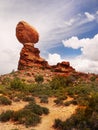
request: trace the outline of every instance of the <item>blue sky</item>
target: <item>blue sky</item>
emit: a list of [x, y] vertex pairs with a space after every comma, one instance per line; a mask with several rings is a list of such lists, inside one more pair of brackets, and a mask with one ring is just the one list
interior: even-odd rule
[[55, 64], [64, 60], [69, 61], [72, 66], [78, 71], [94, 73], [98, 73], [98, 58], [97, 54], [98, 42], [98, 0], [84, 0], [86, 1], [80, 0], [50, 0], [52, 1], [46, 0], [0, 0], [0, 47], [0, 52], [1, 56], [0, 61], [0, 74], [8, 73], [12, 71], [14, 68], [16, 71], [17, 67], [19, 58], [19, 54], [22, 47], [22, 46], [18, 41], [16, 38], [15, 34], [15, 30], [16, 26], [19, 21], [23, 20], [34, 26], [38, 31], [40, 35], [40, 39], [38, 43], [35, 45], [40, 49], [41, 53], [41, 57], [42, 56], [51, 64]]

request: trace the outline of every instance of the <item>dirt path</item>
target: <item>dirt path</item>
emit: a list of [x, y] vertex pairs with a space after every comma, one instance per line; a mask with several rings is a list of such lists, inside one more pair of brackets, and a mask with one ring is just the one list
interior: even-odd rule
[[52, 126], [53, 126], [54, 120], [58, 118], [64, 120], [65, 120], [71, 116], [75, 111], [75, 110], [77, 107], [78, 106], [71, 105], [67, 107], [59, 106], [55, 105], [53, 101], [54, 101], [54, 98], [50, 98], [49, 101], [49, 103], [47, 104], [40, 104], [38, 98], [37, 101], [40, 105], [48, 108], [50, 112], [48, 115], [44, 116], [43, 115], [42, 122], [42, 123], [38, 125], [38, 126], [33, 129], [35, 130], [54, 130]]
[[[19, 130], [54, 130], [53, 127], [52, 128], [55, 119], [59, 118], [63, 120], [67, 119], [68, 118], [74, 113], [76, 108], [77, 108], [77, 106], [71, 105], [66, 107], [60, 106], [56, 106], [53, 101], [54, 101], [54, 98], [49, 98], [49, 102], [48, 104], [44, 104], [40, 103], [39, 99], [37, 98], [36, 97], [36, 102], [42, 106], [47, 107], [49, 109], [50, 113], [47, 115], [43, 115], [42, 118], [42, 122], [35, 127], [29, 128], [27, 128], [22, 125], [16, 125], [11, 122], [4, 123], [0, 123], [0, 130], [11, 130], [17, 128]], [[16, 105], [15, 104], [12, 104], [16, 106], [14, 106], [11, 108], [9, 108], [15, 110], [19, 109], [20, 107], [20, 109], [24, 107], [26, 104], [23, 102], [22, 102]], [[0, 107], [0, 111], [1, 113], [1, 109]], [[18, 108], [16, 107], [18, 106]]]

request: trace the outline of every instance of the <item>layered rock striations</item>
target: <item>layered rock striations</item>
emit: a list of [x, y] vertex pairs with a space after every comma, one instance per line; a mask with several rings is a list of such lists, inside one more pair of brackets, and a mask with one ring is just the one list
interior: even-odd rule
[[44, 59], [40, 57], [39, 53], [40, 53], [39, 49], [34, 47], [34, 44], [38, 42], [39, 38], [39, 35], [35, 28], [31, 26], [27, 23], [23, 21], [21, 21], [17, 24], [16, 31], [16, 36], [20, 43], [21, 42], [23, 45], [23, 47], [20, 53], [20, 59], [18, 65], [18, 70], [23, 70], [27, 68], [36, 66], [40, 67], [44, 67], [49, 68], [48, 62], [44, 60]]
[[23, 47], [20, 53], [20, 59], [18, 65], [18, 70], [24, 70], [28, 68], [31, 68], [36, 66], [37, 67], [42, 67], [50, 69], [50, 71], [53, 70], [54, 72], [63, 73], [69, 73], [75, 71], [72, 67], [71, 67], [69, 62], [65, 62], [65, 61], [61, 63], [56, 64], [58, 65], [51, 66], [49, 65], [47, 61], [46, 61], [42, 58], [40, 57], [40, 53], [39, 49], [34, 47], [34, 44], [38, 42], [39, 40], [39, 35], [36, 29], [28, 24], [29, 23], [23, 22], [25, 21], [21, 21], [17, 24], [16, 31], [16, 36], [19, 42], [23, 44]]
[[41, 52], [37, 49], [39, 48], [33, 48], [35, 47], [31, 44], [33, 43], [25, 43], [23, 48], [22, 49], [20, 54], [20, 58], [18, 66], [18, 70], [23, 70], [27, 68], [36, 66], [37, 67], [42, 67], [49, 68], [49, 66], [47, 62], [48, 61], [46, 61], [42, 58], [41, 58], [39, 54]]

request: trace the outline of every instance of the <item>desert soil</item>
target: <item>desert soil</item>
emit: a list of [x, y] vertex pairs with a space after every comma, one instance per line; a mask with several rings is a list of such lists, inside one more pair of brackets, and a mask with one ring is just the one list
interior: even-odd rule
[[[52, 128], [55, 119], [59, 118], [60, 119], [65, 120], [71, 116], [75, 111], [77, 107], [78, 106], [71, 105], [66, 107], [62, 106], [58, 106], [54, 104], [56, 103], [53, 102], [55, 98], [49, 98], [49, 103], [47, 104], [40, 103], [40, 101], [37, 97], [36, 100], [36, 102], [42, 106], [47, 107], [49, 109], [50, 113], [47, 115], [43, 115], [42, 118], [42, 122], [35, 127], [31, 127], [27, 128], [25, 126], [21, 125], [17, 125], [12, 122], [0, 123], [0, 130], [12, 130], [16, 129], [21, 130], [54, 130], [53, 126]], [[20, 101], [22, 102], [16, 102], [18, 103], [12, 102], [14, 103], [10, 106], [0, 106], [0, 114], [3, 111], [9, 110], [7, 109], [18, 111], [16, 110], [22, 109], [25, 105], [29, 104], [26, 102]], [[69, 99], [65, 101], [71, 100]]]

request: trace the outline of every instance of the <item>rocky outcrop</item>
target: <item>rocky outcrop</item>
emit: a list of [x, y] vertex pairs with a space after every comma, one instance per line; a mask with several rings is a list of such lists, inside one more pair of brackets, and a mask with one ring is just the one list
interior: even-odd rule
[[22, 44], [29, 43], [33, 43], [34, 44], [38, 42], [39, 40], [39, 35], [37, 31], [34, 27], [31, 26], [27, 23], [23, 21], [21, 21], [17, 24], [16, 31], [16, 36], [20, 43], [21, 41]]
[[55, 72], [67, 73], [75, 71], [75, 69], [71, 67], [69, 62], [62, 61], [64, 62], [59, 63], [56, 65], [52, 66], [52, 68], [53, 68]]
[[30, 26], [29, 24], [23, 21], [22, 21], [18, 23], [16, 29], [16, 36], [20, 43], [21, 42], [23, 45], [23, 47], [20, 54], [20, 58], [18, 66], [18, 70], [24, 70], [28, 68], [32, 68], [36, 66], [36, 67], [40, 68], [41, 67], [50, 69], [50, 71], [53, 70], [53, 72], [60, 73], [67, 73], [65, 74], [75, 71], [72, 67], [71, 67], [69, 62], [65, 62], [65, 61], [61, 63], [56, 64], [58, 65], [51, 66], [49, 65], [47, 61], [46, 61], [42, 58], [41, 58], [39, 54], [40, 54], [40, 53], [39, 49], [34, 47], [34, 45], [37, 41], [38, 43], [39, 37], [39, 35], [35, 28]]
[[23, 70], [31, 67], [31, 68], [35, 66], [39, 67], [43, 67], [47, 68], [51, 67], [48, 65], [48, 62], [44, 60], [44, 59], [40, 57], [39, 53], [40, 53], [39, 49], [34, 47], [34, 44], [38, 42], [39, 38], [39, 35], [35, 28], [31, 26], [27, 23], [23, 21], [21, 21], [17, 24], [16, 31], [16, 36], [20, 43], [21, 42], [23, 45], [23, 47], [20, 53], [20, 59], [18, 65], [18, 70]]
[[28, 43], [24, 44], [24, 46], [21, 51], [20, 56], [20, 58], [18, 66], [18, 70], [23, 70], [29, 68], [36, 67], [34, 66], [38, 67], [42, 67], [49, 68], [48, 62], [46, 61], [42, 58], [41, 58], [39, 54], [40, 52], [38, 48], [34, 48], [34, 44], [33, 46], [32, 43]]

